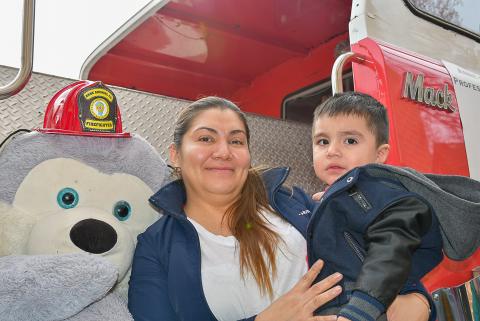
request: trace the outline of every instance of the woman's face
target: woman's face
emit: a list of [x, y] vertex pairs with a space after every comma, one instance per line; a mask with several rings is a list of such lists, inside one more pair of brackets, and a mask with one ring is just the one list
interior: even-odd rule
[[240, 118], [234, 111], [227, 109], [212, 108], [203, 111], [196, 115], [184, 136], [178, 151], [174, 144], [170, 149], [170, 158], [174, 166], [180, 167], [182, 176], [188, 193], [196, 193], [203, 196], [207, 194], [228, 195], [235, 197], [239, 195], [246, 180], [250, 164], [250, 155], [247, 142], [246, 128]]

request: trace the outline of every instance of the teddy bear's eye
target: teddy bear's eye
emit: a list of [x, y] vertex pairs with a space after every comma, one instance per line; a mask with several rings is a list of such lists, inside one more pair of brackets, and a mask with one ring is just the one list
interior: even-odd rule
[[113, 210], [113, 214], [118, 220], [123, 221], [127, 220], [131, 215], [131, 208], [129, 203], [125, 201], [118, 201], [114, 206]]
[[57, 202], [59, 206], [65, 209], [68, 209], [73, 208], [77, 205], [79, 200], [79, 195], [74, 189], [66, 187], [68, 188], [62, 188], [57, 195]]

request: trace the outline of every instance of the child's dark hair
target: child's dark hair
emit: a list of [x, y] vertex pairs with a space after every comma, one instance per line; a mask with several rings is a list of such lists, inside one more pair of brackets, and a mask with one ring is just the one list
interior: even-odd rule
[[340, 115], [352, 115], [364, 118], [367, 122], [367, 126], [375, 136], [377, 144], [377, 146], [388, 143], [389, 139], [389, 124], [386, 109], [381, 103], [369, 95], [357, 92], [346, 92], [342, 93], [336, 94], [325, 101], [315, 109], [314, 114], [313, 125], [322, 116], [334, 117]]

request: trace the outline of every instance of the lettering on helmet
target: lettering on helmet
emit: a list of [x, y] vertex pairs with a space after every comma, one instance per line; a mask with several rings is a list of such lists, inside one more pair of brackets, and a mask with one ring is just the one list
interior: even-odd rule
[[85, 127], [91, 129], [104, 131], [102, 130], [109, 130], [113, 129], [113, 122], [111, 121], [101, 121], [88, 119], [88, 120], [85, 121]]

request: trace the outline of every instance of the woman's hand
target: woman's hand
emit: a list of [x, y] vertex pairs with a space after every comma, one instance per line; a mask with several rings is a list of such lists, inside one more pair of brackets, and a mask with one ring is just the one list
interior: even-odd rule
[[421, 294], [417, 293], [411, 293], [404, 295], [398, 295], [387, 311], [387, 315], [388, 321], [402, 321], [406, 320], [413, 321], [428, 321], [430, 313], [430, 308], [428, 300]]
[[323, 261], [318, 260], [295, 286], [288, 292], [279, 298], [255, 318], [255, 321], [335, 321], [337, 316], [313, 316], [314, 311], [321, 306], [334, 298], [340, 294], [342, 290], [340, 286], [333, 286], [342, 279], [342, 275], [338, 273], [333, 274], [312, 286], [313, 282], [323, 267]]

